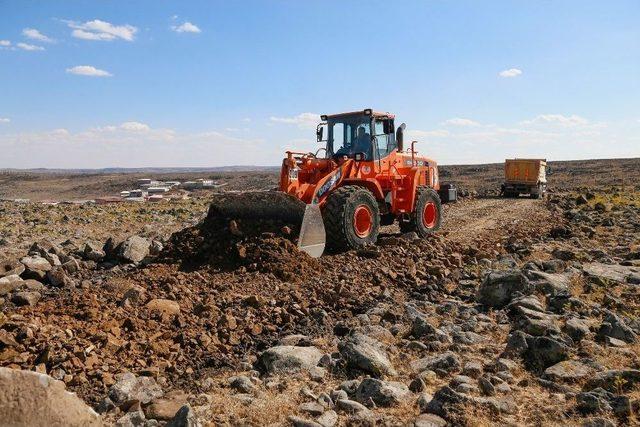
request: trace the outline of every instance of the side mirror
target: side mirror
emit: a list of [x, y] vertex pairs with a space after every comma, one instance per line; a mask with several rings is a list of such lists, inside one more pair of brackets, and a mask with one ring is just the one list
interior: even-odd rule
[[317, 136], [317, 141], [319, 142], [323, 141], [324, 126], [321, 124], [319, 125], [318, 125], [316, 134]]
[[406, 123], [402, 123], [398, 128], [396, 132], [396, 141], [398, 149], [399, 153], [400, 152], [404, 151], [403, 141], [404, 135], [404, 131], [406, 127]]

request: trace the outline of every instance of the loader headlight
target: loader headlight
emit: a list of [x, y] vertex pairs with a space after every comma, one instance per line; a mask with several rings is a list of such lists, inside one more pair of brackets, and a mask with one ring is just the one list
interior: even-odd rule
[[290, 169], [289, 172], [289, 179], [292, 180], [297, 180], [298, 178], [298, 169]]

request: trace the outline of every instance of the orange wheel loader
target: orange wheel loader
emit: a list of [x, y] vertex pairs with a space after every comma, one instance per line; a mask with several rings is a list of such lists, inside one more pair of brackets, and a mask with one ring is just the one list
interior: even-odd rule
[[[381, 225], [390, 225], [397, 220], [402, 232], [414, 231], [422, 238], [439, 229], [442, 215], [437, 163], [433, 160], [416, 154], [414, 140], [409, 151], [404, 149], [403, 138], [405, 127], [404, 123], [395, 129], [394, 114], [365, 110], [321, 116], [322, 122], [318, 124], [316, 133], [318, 142], [327, 144], [314, 153], [287, 152], [282, 164], [278, 191], [250, 192], [227, 194], [216, 202], [217, 214], [230, 218], [274, 218], [301, 224], [297, 247], [314, 257], [320, 257], [326, 248], [335, 251], [361, 248], [376, 242]], [[449, 194], [447, 200], [452, 201]]]

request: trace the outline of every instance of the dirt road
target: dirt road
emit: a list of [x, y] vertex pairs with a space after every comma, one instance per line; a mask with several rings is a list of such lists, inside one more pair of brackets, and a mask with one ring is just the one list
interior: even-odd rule
[[477, 199], [464, 200], [454, 204], [445, 205], [442, 230], [446, 233], [448, 240], [461, 243], [467, 243], [475, 240], [498, 239], [512, 233], [516, 230], [536, 222], [540, 224], [541, 231], [550, 222], [551, 214], [545, 206], [543, 201], [524, 198], [513, 199], [493, 198]]

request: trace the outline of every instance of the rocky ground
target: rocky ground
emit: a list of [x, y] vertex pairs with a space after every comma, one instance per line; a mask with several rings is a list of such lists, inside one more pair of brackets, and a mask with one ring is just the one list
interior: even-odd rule
[[285, 425], [308, 426], [359, 425], [437, 426], [442, 425], [634, 425], [640, 423], [640, 190], [635, 185], [592, 187], [552, 193], [544, 200], [484, 198], [471, 197], [445, 207], [443, 231], [423, 241], [394, 227], [386, 227], [376, 247], [312, 259], [296, 250], [293, 225], [229, 221], [206, 215], [206, 200], [178, 201], [176, 205], [41, 206], [0, 203], [0, 226], [4, 242], [0, 249], [0, 387], [41, 387], [29, 375], [48, 374], [46, 384], [76, 392], [99, 416], [77, 402], [63, 404], [84, 424], [151, 425]]

